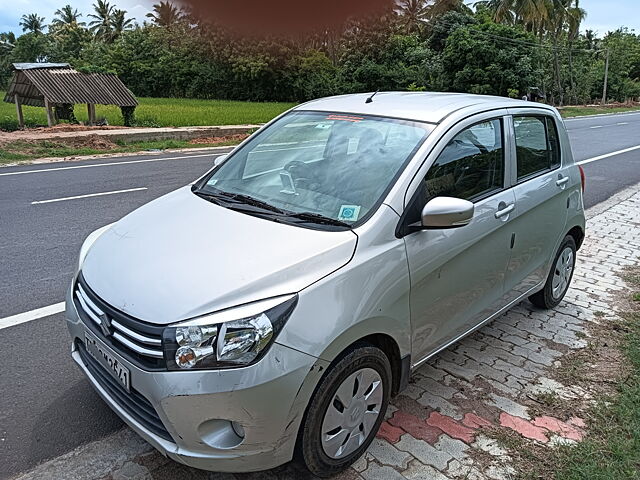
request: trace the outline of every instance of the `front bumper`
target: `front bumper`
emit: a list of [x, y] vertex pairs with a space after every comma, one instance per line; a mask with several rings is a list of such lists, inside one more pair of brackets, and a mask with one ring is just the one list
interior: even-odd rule
[[[66, 320], [73, 340], [72, 355], [102, 398], [135, 431], [163, 454], [183, 464], [201, 469], [228, 472], [244, 472], [264, 470], [278, 466], [292, 459], [299, 425], [311, 395], [322, 373], [329, 366], [326, 362], [277, 343], [273, 344], [266, 356], [254, 365], [242, 368], [210, 371], [150, 372], [142, 370], [112, 350], [109, 352], [130, 371], [131, 390], [148, 401], [169, 435], [159, 435], [132, 413], [128, 403], [123, 409], [123, 396], [115, 395], [100, 378], [101, 371], [88, 363], [81, 351], [85, 329], [68, 292], [66, 306]], [[245, 430], [244, 440], [233, 432], [230, 421], [238, 422]]]

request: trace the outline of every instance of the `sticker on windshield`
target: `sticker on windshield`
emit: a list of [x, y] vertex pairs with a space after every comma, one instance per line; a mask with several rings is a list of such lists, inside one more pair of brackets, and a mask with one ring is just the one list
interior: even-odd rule
[[326, 117], [327, 120], [339, 120], [344, 121], [355, 122], [356, 123], [361, 121], [364, 120], [364, 117], [360, 117], [348, 115], [336, 114], [331, 114]]
[[341, 205], [339, 213], [338, 220], [343, 221], [351, 221], [355, 222], [358, 218], [360, 212], [361, 206], [355, 205]]

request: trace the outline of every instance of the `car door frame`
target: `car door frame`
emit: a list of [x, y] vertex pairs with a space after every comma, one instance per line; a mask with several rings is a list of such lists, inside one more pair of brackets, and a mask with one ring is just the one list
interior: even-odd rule
[[[552, 177], [569, 177], [566, 187], [560, 189], [569, 196], [575, 188], [576, 180], [572, 175], [571, 168], [574, 164], [571, 152], [566, 152], [566, 141], [563, 135], [562, 120], [556, 113], [545, 108], [527, 107], [509, 107], [508, 112], [511, 123], [511, 135], [512, 169], [511, 182], [515, 192], [524, 185], [530, 182], [540, 181], [540, 177], [548, 175]], [[528, 117], [551, 118], [555, 126], [559, 150], [560, 162], [558, 166], [533, 173], [520, 180], [517, 177], [517, 152], [514, 117]], [[545, 282], [552, 265], [555, 253], [559, 247], [567, 231], [568, 210], [564, 210], [566, 215], [562, 224], [561, 233], [556, 240], [548, 259], [543, 268], [544, 273], [537, 285], [531, 286], [526, 292], [522, 291], [519, 295], [511, 294], [509, 301], [516, 297], [521, 299], [538, 290]], [[525, 214], [523, 202], [518, 202], [518, 196], [516, 196], [516, 212], [515, 219]], [[567, 201], [567, 209], [569, 208], [569, 201]], [[505, 295], [510, 294], [505, 291]]]
[[[500, 120], [503, 138], [504, 162], [504, 176], [502, 189], [479, 198], [475, 201], [482, 201], [494, 195], [505, 192], [513, 187], [512, 180], [515, 167], [515, 153], [513, 149], [515, 142], [513, 135], [513, 125], [512, 118], [507, 108], [496, 108], [471, 114], [452, 123], [445, 132], [440, 135], [437, 141], [429, 151], [425, 153], [420, 165], [415, 169], [414, 174], [404, 193], [403, 212], [399, 221], [396, 236], [404, 236], [402, 232], [406, 223], [406, 215], [411, 207], [411, 203], [427, 173], [451, 140], [462, 131], [476, 124], [496, 119]], [[510, 303], [461, 334], [447, 340], [432, 351], [427, 353], [423, 358], [419, 358], [413, 363], [412, 368], [416, 368], [430, 358], [471, 333], [499, 315], [512, 306]], [[415, 326], [412, 319], [411, 323], [412, 337], [415, 330]], [[412, 346], [412, 355], [415, 353]]]

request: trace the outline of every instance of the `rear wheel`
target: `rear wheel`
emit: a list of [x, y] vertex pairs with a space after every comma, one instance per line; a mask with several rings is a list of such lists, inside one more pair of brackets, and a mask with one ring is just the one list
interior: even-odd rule
[[301, 450], [303, 463], [312, 473], [320, 477], [329, 477], [345, 469], [361, 456], [373, 440], [384, 417], [389, 401], [391, 385], [391, 368], [388, 358], [380, 349], [370, 346], [359, 346], [349, 353], [336, 363], [320, 382], [312, 399], [301, 427]]
[[572, 236], [568, 235], [564, 239], [554, 259], [553, 265], [543, 289], [528, 298], [536, 306], [545, 309], [551, 309], [558, 305], [564, 297], [568, 289], [574, 272], [576, 257], [576, 246], [575, 241]]

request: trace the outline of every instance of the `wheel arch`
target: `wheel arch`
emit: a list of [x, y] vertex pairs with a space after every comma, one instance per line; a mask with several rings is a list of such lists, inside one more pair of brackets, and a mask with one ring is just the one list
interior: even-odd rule
[[579, 250], [584, 240], [585, 236], [584, 228], [580, 225], [576, 225], [570, 229], [567, 233], [567, 235], [571, 236], [574, 240], [576, 244], [576, 250]]

